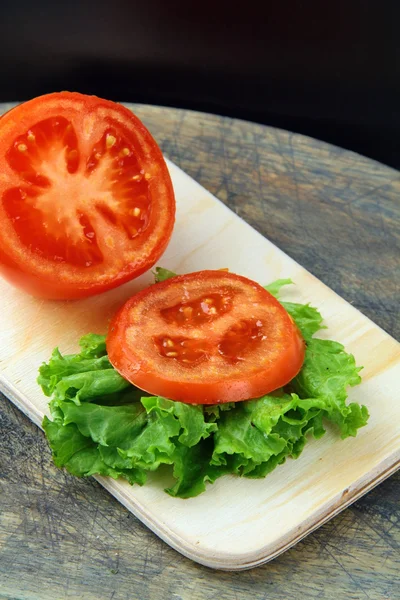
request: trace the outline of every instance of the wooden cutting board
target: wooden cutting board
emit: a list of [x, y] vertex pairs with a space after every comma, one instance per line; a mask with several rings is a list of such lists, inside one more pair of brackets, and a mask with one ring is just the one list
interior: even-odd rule
[[[334, 515], [396, 470], [400, 462], [400, 344], [258, 233], [177, 167], [169, 163], [177, 199], [177, 222], [172, 240], [160, 264], [179, 273], [208, 268], [224, 267], [264, 284], [281, 277], [290, 277], [297, 284], [285, 293], [285, 300], [310, 302], [321, 310], [328, 327], [320, 336], [341, 341], [363, 367], [363, 384], [351, 390], [349, 400], [366, 404], [371, 414], [369, 424], [354, 438], [341, 441], [332, 429], [319, 441], [310, 441], [298, 461], [289, 461], [264, 479], [255, 481], [230, 477], [221, 478], [202, 495], [190, 500], [173, 499], [164, 492], [165, 483], [155, 476], [142, 488], [99, 477], [100, 483], [168, 544], [191, 559], [214, 568], [234, 570], [249, 568], [272, 559]], [[153, 281], [150, 273], [131, 283], [92, 299], [74, 302], [52, 302], [32, 299], [0, 280], [1, 309], [0, 389], [39, 426], [47, 409], [47, 400], [36, 383], [37, 368], [46, 359], [57, 344], [62, 352], [75, 352], [79, 336], [89, 332], [105, 333], [110, 316], [133, 293]]]

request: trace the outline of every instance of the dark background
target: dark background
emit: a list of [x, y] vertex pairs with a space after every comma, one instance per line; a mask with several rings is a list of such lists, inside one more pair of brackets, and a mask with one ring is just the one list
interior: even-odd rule
[[254, 2], [177, 2], [166, 0], [110, 0], [58, 2], [47, 0], [27, 1], [0, 0], [0, 101], [24, 100], [39, 94], [66, 89], [95, 94], [115, 100], [167, 105], [197, 109], [256, 121], [307, 134], [359, 152], [396, 167], [400, 167], [400, 45], [399, 41], [400, 1], [373, 0], [264, 2], [260, 7]]

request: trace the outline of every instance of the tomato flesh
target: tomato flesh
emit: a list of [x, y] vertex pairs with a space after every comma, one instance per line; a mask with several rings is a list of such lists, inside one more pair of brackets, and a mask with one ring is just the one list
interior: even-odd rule
[[150, 393], [189, 403], [208, 404], [244, 400], [264, 395], [286, 384], [299, 372], [304, 360], [304, 343], [294, 322], [278, 301], [257, 283], [240, 276], [219, 271], [202, 271], [173, 278], [154, 285], [133, 296], [118, 312], [111, 323], [107, 340], [108, 355], [114, 367], [133, 384]]
[[0, 216], [4, 225], [0, 234], [0, 268], [4, 276], [34, 295], [52, 298], [70, 298], [87, 296], [116, 286], [143, 273], [159, 259], [171, 236], [175, 212], [175, 201], [168, 170], [157, 144], [139, 120], [127, 109], [115, 103], [74, 93], [63, 92], [37, 98], [13, 109], [0, 119]]

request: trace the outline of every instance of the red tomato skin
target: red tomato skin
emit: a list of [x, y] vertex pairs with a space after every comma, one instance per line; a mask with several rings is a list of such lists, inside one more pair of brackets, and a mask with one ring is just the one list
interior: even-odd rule
[[165, 236], [164, 240], [160, 240], [160, 244], [155, 255], [147, 260], [140, 269], [135, 269], [134, 276], [129, 270], [119, 273], [118, 277], [106, 284], [97, 285], [92, 283], [86, 287], [77, 284], [73, 287], [58, 281], [56, 277], [46, 280], [42, 277], [35, 275], [16, 263], [0, 249], [0, 275], [13, 286], [26, 293], [32, 296], [40, 299], [55, 300], [77, 300], [87, 298], [113, 289], [138, 277], [153, 267], [159, 259], [159, 254], [161, 257], [168, 245], [172, 233], [171, 229], [171, 233]]
[[[190, 383], [170, 381], [164, 377], [162, 372], [157, 373], [153, 371], [149, 372], [144, 368], [139, 355], [133, 358], [125, 341], [125, 331], [130, 324], [128, 316], [130, 306], [139, 302], [148, 292], [148, 288], [136, 294], [121, 307], [111, 321], [107, 338], [107, 349], [110, 360], [116, 370], [126, 379], [141, 389], [153, 395], [157, 395], [185, 403], [206, 405], [241, 401], [263, 396], [285, 385], [298, 374], [303, 364], [305, 355], [305, 343], [296, 325], [277, 300], [258, 284], [238, 275], [233, 276], [238, 279], [259, 289], [264, 294], [268, 294], [270, 302], [281, 308], [286, 316], [288, 325], [293, 331], [291, 344], [280, 357], [280, 369], [276, 369], [268, 375], [264, 372], [258, 372], [251, 376], [242, 377], [235, 380], [222, 380], [217, 383], [204, 381]], [[188, 275], [184, 275], [156, 284], [153, 288], [169, 285], [172, 280], [178, 282], [185, 279]], [[217, 271], [202, 271], [188, 276], [206, 277], [210, 274], [215, 275]]]
[[[88, 96], [75, 92], [56, 92], [38, 97], [12, 109], [0, 117], [2, 123], [1, 127], [12, 128], [13, 122], [23, 122], [29, 128], [29, 111], [31, 107], [37, 109], [41, 104], [57, 102], [61, 110], [67, 110], [71, 103], [79, 102], [82, 107], [82, 114], [87, 109], [88, 113], [96, 108], [117, 110], [122, 119], [126, 119], [135, 125], [135, 131], [145, 139], [146, 144], [158, 162], [169, 199], [169, 220], [152, 251], [138, 263], [125, 265], [116, 275], [105, 281], [99, 282], [91, 278], [89, 273], [82, 273], [72, 282], [60, 280], [58, 269], [58, 264], [54, 263], [54, 269], [49, 277], [30, 269], [29, 260], [24, 261], [16, 260], [13, 250], [0, 236], [0, 275], [12, 285], [33, 296], [39, 298], [53, 300], [72, 300], [89, 297], [109, 290], [119, 286], [141, 275], [150, 269], [159, 259], [167, 248], [172, 234], [175, 221], [175, 200], [173, 188], [167, 165], [157, 144], [142, 122], [127, 108], [119, 104], [93, 96]], [[0, 128], [0, 155], [6, 152], [9, 139]]]

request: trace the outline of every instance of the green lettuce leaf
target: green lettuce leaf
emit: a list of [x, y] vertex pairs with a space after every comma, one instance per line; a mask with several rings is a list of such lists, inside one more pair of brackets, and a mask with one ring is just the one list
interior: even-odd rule
[[218, 424], [218, 430], [215, 436], [215, 441], [214, 450], [212, 458], [212, 464], [217, 465], [224, 465], [228, 464], [228, 460], [227, 455], [235, 455], [246, 460], [243, 461], [241, 466], [247, 466], [249, 459], [253, 465], [260, 464], [270, 457], [283, 451], [286, 445], [286, 441], [277, 434], [271, 432], [267, 434], [255, 425], [252, 418], [252, 412], [248, 404], [244, 402], [237, 405], [234, 410], [223, 413]]
[[354, 357], [346, 352], [341, 344], [330, 340], [312, 339], [307, 342], [305, 361], [300, 372], [291, 384], [295, 391], [302, 397], [321, 397], [330, 398], [333, 402], [342, 403], [347, 397], [347, 387], [359, 384], [361, 380], [359, 373], [360, 369], [356, 365]]
[[112, 366], [109, 361], [107, 356], [91, 358], [86, 358], [80, 354], [76, 355], [62, 356], [57, 347], [53, 352], [49, 363], [42, 365], [39, 370], [39, 376], [38, 381], [47, 396], [51, 396], [56, 388], [57, 384], [61, 382], [66, 377], [76, 375], [81, 375], [82, 373], [108, 369], [112, 372]]
[[258, 399], [240, 403], [234, 410], [223, 414], [218, 424], [218, 431], [215, 435], [215, 446], [211, 463], [218, 465], [229, 465], [229, 455], [235, 455], [234, 465], [236, 473], [247, 476], [258, 477], [258, 473], [270, 472], [287, 457], [297, 458], [301, 452], [306, 442], [306, 434], [312, 434], [316, 437], [321, 437], [325, 431], [322, 425], [322, 420], [314, 422], [324, 407], [324, 402], [317, 399], [310, 399], [305, 403], [295, 394], [285, 394], [281, 396], [268, 395]]
[[81, 349], [80, 356], [88, 358], [98, 358], [107, 354], [106, 349], [106, 336], [101, 334], [95, 334], [91, 333], [81, 337], [79, 344]]
[[[189, 498], [205, 491], [207, 484], [226, 474], [255, 478], [264, 477], [288, 458], [298, 459], [309, 438], [319, 439], [324, 433], [328, 422], [339, 430], [342, 438], [355, 435], [368, 421], [367, 407], [354, 403], [346, 404], [348, 388], [360, 382], [359, 368], [340, 343], [312, 337], [323, 327], [321, 314], [312, 306], [286, 302], [281, 303], [295, 321], [306, 342], [306, 357], [300, 373], [284, 388], [263, 397], [243, 402], [206, 406], [190, 405], [147, 394], [127, 382], [112, 367], [106, 354], [105, 335], [89, 334], [80, 339], [80, 352], [64, 356], [56, 348], [49, 361], [40, 367], [38, 381], [46, 395], [51, 397], [49, 405], [53, 421], [45, 417], [43, 426], [51, 447], [55, 464], [78, 476], [99, 475], [124, 478], [132, 484], [144, 484], [148, 472], [156, 471], [163, 465], [170, 465], [174, 483], [165, 491], [174, 497]], [[278, 280], [265, 288], [278, 298], [282, 286], [293, 283], [289, 280]], [[156, 282], [175, 276], [172, 271], [156, 268]]]
[[80, 477], [86, 477], [97, 474], [98, 475], [109, 476], [115, 479], [122, 477], [128, 480], [132, 485], [135, 483], [142, 485], [145, 481], [146, 474], [143, 470], [135, 468], [115, 468], [115, 463], [112, 467], [104, 461], [97, 445], [89, 438], [82, 435], [75, 424], [64, 425], [51, 421], [45, 416], [43, 422], [43, 427], [52, 450], [54, 463], [59, 467], [64, 467], [73, 475]]
[[268, 292], [274, 296], [274, 297], [279, 298], [281, 288], [287, 285], [293, 284], [293, 281], [290, 279], [279, 279], [264, 287]]
[[156, 267], [154, 274], [155, 280], [156, 283], [161, 282], [173, 277], [177, 276], [177, 274], [167, 269], [162, 268], [160, 267]]
[[146, 426], [126, 450], [119, 449], [119, 453], [126, 458], [131, 458], [135, 464], [149, 470], [156, 470], [160, 464], [172, 464], [175, 447], [174, 440], [178, 437], [180, 429], [180, 425], [173, 415], [169, 414], [162, 416], [156, 413], [148, 415], [148, 420]]
[[103, 446], [115, 446], [122, 449], [128, 448], [135, 440], [147, 424], [146, 412], [140, 403], [129, 404], [117, 406], [104, 406], [91, 403], [86, 403], [80, 406], [70, 402], [64, 402], [60, 406], [64, 416], [63, 423], [66, 425], [73, 423], [77, 426], [82, 435], [89, 437], [95, 442]]
[[223, 404], [211, 405], [204, 405], [203, 410], [208, 422], [215, 422], [219, 419], [221, 412], [230, 410], [235, 408], [235, 402], [228, 402]]
[[172, 401], [161, 397], [149, 397], [147, 398], [142, 398], [142, 404], [146, 409], [148, 414], [158, 414], [159, 417], [164, 417], [169, 414], [174, 416], [177, 422], [180, 424], [181, 430], [178, 440], [183, 445], [191, 447], [199, 443], [200, 440], [209, 437], [211, 433], [217, 430], [217, 424], [205, 421], [203, 408], [202, 406], [190, 405], [179, 402]]
[[367, 424], [369, 414], [367, 408], [354, 403], [346, 405], [348, 387], [352, 387], [362, 382], [359, 374], [360, 368], [356, 366], [354, 356], [345, 352], [344, 347], [339, 343], [329, 340], [324, 340], [313, 338], [307, 344], [305, 360], [301, 372], [290, 382], [290, 387], [301, 397], [313, 397], [323, 399], [326, 405], [326, 417], [339, 427], [342, 438], [356, 435], [357, 429]]
[[310, 340], [315, 333], [322, 329], [327, 328], [322, 325], [323, 318], [316, 308], [314, 308], [309, 305], [305, 305], [288, 302], [281, 302], [287, 312], [291, 315], [295, 322], [303, 337], [306, 341]]
[[172, 487], [166, 489], [165, 491], [174, 497], [187, 498], [194, 497], [205, 491], [207, 483], [214, 483], [217, 478], [229, 473], [230, 469], [223, 466], [216, 466], [211, 464], [211, 460], [213, 449], [213, 445], [212, 440], [208, 440], [200, 444], [190, 447], [177, 443], [173, 458], [173, 475], [176, 481]]
[[61, 401], [66, 398], [72, 400], [78, 405], [82, 402], [102, 396], [120, 392], [130, 387], [129, 383], [113, 369], [87, 371], [70, 375], [64, 377], [55, 385], [53, 393], [55, 401]]
[[68, 376], [75, 375], [80, 375], [83, 373], [109, 369], [113, 372], [113, 368], [106, 353], [105, 335], [89, 334], [82, 337], [79, 342], [81, 349], [80, 353], [62, 356], [58, 348], [54, 349], [51, 357], [48, 363], [43, 363], [39, 370], [38, 382], [46, 396], [51, 396], [54, 392], [58, 383]]

